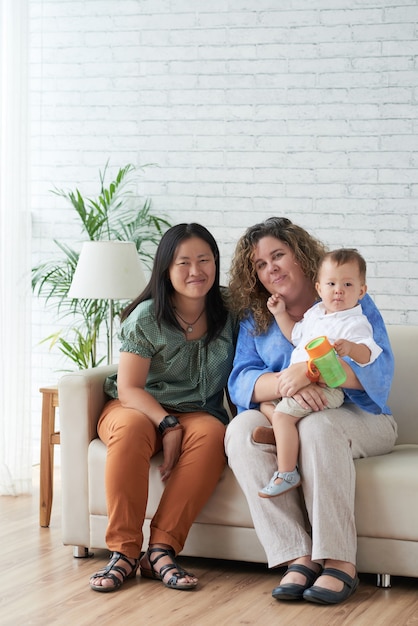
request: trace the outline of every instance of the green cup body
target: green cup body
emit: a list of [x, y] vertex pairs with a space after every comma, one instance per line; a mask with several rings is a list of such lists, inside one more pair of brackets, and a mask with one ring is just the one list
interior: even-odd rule
[[346, 381], [346, 374], [333, 348], [326, 337], [324, 336], [313, 340], [306, 345], [306, 349], [310, 357], [310, 364], [312, 364], [318, 369], [325, 384], [330, 387], [338, 387]]

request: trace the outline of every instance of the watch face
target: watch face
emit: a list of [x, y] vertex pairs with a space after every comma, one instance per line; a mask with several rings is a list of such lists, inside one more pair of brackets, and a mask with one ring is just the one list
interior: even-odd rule
[[158, 427], [159, 432], [162, 434], [168, 428], [178, 425], [179, 423], [178, 419], [175, 416], [171, 415], [167, 415], [161, 422]]

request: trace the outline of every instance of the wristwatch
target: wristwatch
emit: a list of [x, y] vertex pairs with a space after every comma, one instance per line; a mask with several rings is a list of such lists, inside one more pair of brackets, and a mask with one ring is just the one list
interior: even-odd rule
[[158, 427], [159, 432], [162, 436], [168, 428], [176, 427], [174, 426], [180, 425], [180, 423], [176, 416], [170, 415], [166, 415], [160, 423]]

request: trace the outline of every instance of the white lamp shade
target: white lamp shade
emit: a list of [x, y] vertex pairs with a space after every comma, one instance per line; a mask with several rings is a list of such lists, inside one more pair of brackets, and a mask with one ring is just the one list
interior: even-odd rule
[[72, 298], [101, 299], [133, 299], [139, 295], [146, 285], [146, 281], [134, 242], [108, 241], [90, 241], [83, 244], [68, 296]]

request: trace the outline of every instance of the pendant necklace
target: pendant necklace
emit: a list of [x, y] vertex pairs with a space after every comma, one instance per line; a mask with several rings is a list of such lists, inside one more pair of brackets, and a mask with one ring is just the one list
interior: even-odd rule
[[194, 322], [190, 323], [183, 319], [177, 311], [178, 310], [174, 309], [176, 315], [187, 327], [186, 329], [188, 333], [192, 333], [193, 331], [193, 327], [198, 321], [204, 313], [205, 309], [203, 309], [201, 313], [199, 315]]

